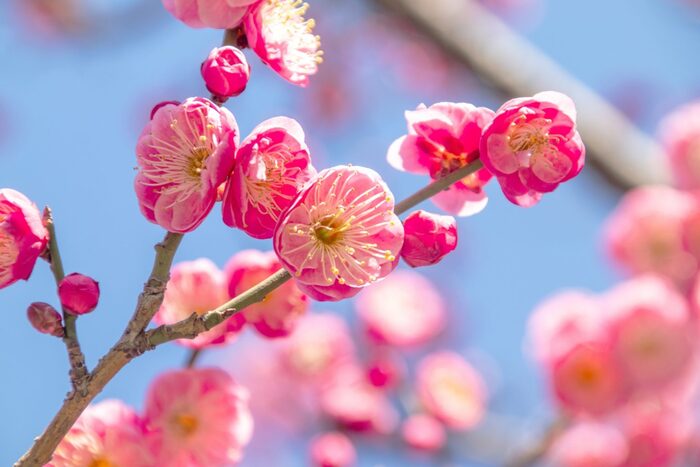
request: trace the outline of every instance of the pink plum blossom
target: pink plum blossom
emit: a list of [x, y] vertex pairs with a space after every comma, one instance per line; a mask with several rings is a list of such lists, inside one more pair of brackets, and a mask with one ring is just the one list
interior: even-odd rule
[[65, 436], [56, 449], [47, 467], [151, 467], [155, 464], [151, 454], [144, 441], [144, 429], [142, 421], [132, 408], [117, 400], [107, 400], [88, 407]]
[[45, 251], [49, 238], [49, 234], [42, 221], [42, 217], [34, 203], [17, 191], [4, 187], [0, 192], [0, 289], [8, 286], [20, 280], [25, 280], [29, 278], [36, 262], [40, 255]]
[[236, 464], [241, 460], [244, 448], [252, 438], [253, 420], [248, 408], [248, 391], [234, 381], [228, 373], [216, 368], [173, 370], [162, 374], [154, 380], [148, 390], [144, 409], [148, 440], [157, 461], [156, 465], [166, 465], [170, 467], [213, 466]]
[[379, 342], [400, 347], [409, 347], [423, 344], [433, 339], [444, 329], [446, 321], [446, 305], [440, 293], [428, 279], [416, 272], [400, 270], [394, 273], [383, 281], [369, 287], [356, 301], [356, 309], [361, 321], [370, 336]]
[[[301, 292], [293, 281], [289, 281], [268, 294], [263, 301], [246, 307], [242, 312], [245, 321], [254, 326], [259, 333], [267, 337], [281, 337], [289, 335], [294, 328], [298, 320], [307, 311], [309, 304], [308, 297]], [[234, 297], [247, 290], [277, 271], [282, 267], [274, 252], [263, 252], [256, 250], [244, 250], [233, 256], [226, 265], [225, 272], [229, 295]]]
[[420, 210], [411, 213], [403, 222], [405, 234], [404, 243], [401, 253], [401, 257], [409, 266], [417, 267], [437, 264], [448, 254], [456, 248], [458, 239], [456, 221], [452, 216], [442, 216]]
[[[492, 121], [494, 114], [492, 110], [463, 103], [441, 102], [428, 107], [422, 104], [416, 110], [405, 113], [408, 124], [408, 134], [396, 140], [389, 148], [387, 157], [390, 164], [399, 170], [428, 175], [433, 179], [438, 179], [474, 161], [479, 158], [479, 144], [483, 129]], [[434, 203], [448, 212], [460, 216], [474, 215], [484, 209], [488, 200], [483, 188], [491, 178], [490, 171], [481, 168], [432, 198]]]
[[317, 72], [318, 64], [322, 62], [322, 52], [320, 48], [320, 38], [312, 33], [316, 22], [312, 19], [306, 20], [304, 16], [308, 8], [308, 4], [293, 0], [262, 0], [245, 18], [244, 23], [245, 31], [248, 43], [261, 60], [286, 80], [293, 84], [304, 87], [308, 85], [309, 77]]
[[210, 101], [202, 98], [190, 98], [180, 104], [168, 103], [159, 106], [139, 137], [136, 151], [139, 168], [135, 181], [135, 188], [141, 211], [148, 220], [172, 232], [184, 233], [194, 230], [204, 219], [211, 210], [217, 198], [217, 189], [229, 176], [233, 168], [235, 152], [239, 142], [238, 127], [232, 114], [224, 108], [220, 108]]
[[562, 467], [619, 467], [628, 456], [628, 448], [626, 439], [622, 432], [613, 425], [594, 421], [580, 421], [570, 426], [561, 434], [557, 438], [549, 450], [547, 458], [555, 465]]
[[351, 166], [337, 166], [320, 172], [299, 194], [286, 212], [281, 216], [274, 233], [274, 248], [283, 265], [296, 280], [301, 290], [316, 300], [335, 301], [354, 296], [365, 287], [385, 277], [394, 269], [403, 243], [403, 226], [394, 212], [394, 197], [377, 173], [367, 168]]
[[417, 370], [417, 389], [420, 400], [425, 410], [450, 428], [459, 429], [470, 429], [480, 422], [484, 414], [487, 395], [486, 385], [474, 368], [461, 355], [451, 352], [443, 351], [429, 354], [419, 362]]
[[567, 96], [557, 92], [549, 91], [539, 93], [530, 98], [519, 98], [508, 101], [498, 109], [493, 120], [484, 131], [480, 146], [480, 155], [485, 167], [497, 178], [506, 197], [515, 204], [526, 207], [536, 204], [544, 193], [552, 192], [560, 184], [576, 176], [583, 167], [585, 159], [585, 148], [576, 127], [576, 111], [573, 101]]
[[[172, 324], [187, 318], [194, 313], [202, 315], [216, 308], [226, 302], [229, 298], [224, 274], [210, 260], [202, 258], [194, 261], [182, 262], [172, 268], [162, 305], [159, 309], [154, 318], [158, 324]], [[180, 339], [175, 342], [187, 347], [199, 349], [214, 345], [225, 344], [237, 335], [245, 322], [241, 315], [237, 314], [212, 329], [199, 334], [193, 339]]]
[[181, 21], [190, 27], [198, 28], [232, 29], [239, 25], [250, 8], [254, 7], [261, 0], [162, 0], [163, 4], [168, 11]]
[[350, 439], [344, 434], [340, 432], [327, 432], [319, 435], [312, 439], [310, 446], [310, 455], [313, 467], [352, 467], [356, 461], [356, 451]]
[[40, 302], [34, 302], [27, 308], [27, 316], [32, 327], [41, 333], [53, 335], [57, 337], [63, 337], [64, 333], [64, 330], [61, 316], [55, 308], [48, 303]]
[[676, 109], [660, 123], [659, 136], [670, 165], [676, 186], [682, 189], [700, 189], [700, 100], [686, 104]]
[[443, 449], [447, 441], [447, 434], [444, 425], [434, 417], [424, 414], [414, 414], [404, 421], [401, 428], [402, 437], [406, 444], [416, 449], [430, 452], [434, 452]]
[[247, 62], [245, 56], [241, 50], [232, 46], [224, 46], [212, 49], [206, 60], [202, 63], [200, 71], [208, 90], [221, 101], [225, 101], [228, 98], [236, 96], [242, 93], [246, 88], [250, 75], [250, 67]]
[[407, 371], [405, 362], [401, 360], [400, 355], [395, 355], [388, 351], [390, 349], [383, 349], [376, 352], [370, 359], [366, 367], [367, 379], [373, 386], [386, 389], [390, 389], [399, 385], [405, 376]]
[[79, 273], [71, 273], [63, 278], [59, 283], [58, 288], [58, 293], [63, 309], [67, 312], [74, 315], [78, 315], [90, 313], [97, 307], [100, 295], [99, 283], [90, 277]]
[[256, 127], [250, 135], [242, 141], [237, 153], [236, 168], [227, 185], [222, 206], [223, 219], [227, 225], [239, 228], [255, 238], [271, 238], [278, 220], [282, 212], [289, 207], [300, 190], [316, 173], [311, 161], [303, 130], [296, 120], [285, 117], [277, 117], [265, 121]]

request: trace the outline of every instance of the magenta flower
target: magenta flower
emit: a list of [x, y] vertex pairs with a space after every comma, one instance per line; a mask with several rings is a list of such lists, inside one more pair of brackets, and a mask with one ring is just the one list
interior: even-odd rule
[[245, 17], [244, 24], [248, 44], [263, 61], [282, 77], [293, 84], [304, 87], [308, 85], [309, 77], [317, 72], [318, 64], [322, 62], [322, 53], [320, 49], [320, 38], [312, 33], [315, 23], [313, 19], [306, 20], [304, 16], [308, 8], [308, 4], [293, 0], [263, 0]]
[[660, 125], [659, 136], [665, 150], [674, 179], [675, 185], [682, 189], [700, 189], [700, 101], [695, 101], [684, 105], [674, 111], [665, 118]]
[[[307, 311], [309, 304], [307, 296], [302, 293], [293, 281], [290, 281], [268, 294], [262, 302], [248, 306], [242, 312], [245, 321], [254, 326], [259, 333], [267, 337], [283, 337], [289, 335], [293, 330], [298, 320]], [[263, 252], [256, 250], [244, 250], [231, 257], [225, 268], [226, 280], [230, 297], [234, 297], [246, 291], [278, 270], [282, 267], [274, 252]]]
[[352, 467], [356, 461], [356, 451], [351, 441], [346, 435], [341, 432], [327, 432], [316, 436], [312, 440], [309, 448], [312, 465], [314, 467]]
[[255, 238], [271, 238], [278, 220], [282, 212], [289, 207], [300, 190], [316, 173], [312, 165], [303, 130], [295, 120], [285, 117], [276, 117], [259, 124], [248, 137], [244, 139], [237, 153], [236, 169], [229, 180], [222, 205], [223, 221], [230, 226], [239, 228]]
[[585, 420], [574, 423], [558, 436], [550, 448], [547, 457], [554, 465], [565, 467], [620, 467], [626, 459], [629, 451], [626, 439], [620, 429], [611, 424]]
[[155, 464], [151, 454], [144, 441], [143, 423], [132, 408], [117, 400], [107, 400], [88, 407], [83, 413], [57, 447], [47, 467], [103, 467], [110, 466], [151, 467]]
[[35, 204], [19, 192], [8, 188], [0, 189], [0, 289], [8, 286], [20, 280], [25, 280], [29, 278], [37, 260], [46, 248], [49, 238], [49, 234], [43, 224], [42, 218]]
[[435, 452], [443, 449], [447, 441], [447, 435], [445, 426], [438, 420], [430, 415], [420, 414], [414, 414], [407, 418], [402, 425], [401, 430], [402, 438], [409, 447], [428, 452]]
[[212, 50], [206, 60], [202, 63], [200, 71], [208, 90], [222, 101], [240, 94], [245, 90], [250, 76], [250, 67], [247, 62], [245, 56], [241, 50], [232, 46], [223, 46]]
[[[479, 144], [483, 130], [493, 119], [494, 113], [489, 109], [464, 103], [451, 103], [443, 102], [427, 107], [421, 104], [415, 111], [409, 111], [405, 113], [408, 124], [408, 134], [396, 140], [389, 148], [387, 157], [390, 164], [397, 169], [414, 173], [430, 175], [434, 179], [438, 179], [449, 173], [474, 161], [479, 158]], [[466, 177], [431, 199], [435, 204], [450, 213], [460, 216], [474, 215], [484, 209], [488, 200], [483, 188], [492, 176], [488, 170], [482, 169]]]
[[[218, 307], [228, 300], [227, 286], [224, 274], [209, 259], [200, 259], [193, 261], [179, 263], [172, 268], [170, 277], [162, 304], [154, 318], [158, 324], [171, 324], [187, 318], [193, 313], [201, 315]], [[243, 317], [238, 314], [208, 331], [203, 332], [193, 339], [178, 339], [177, 343], [187, 347], [198, 349], [224, 344], [231, 341], [240, 331], [244, 323]]]
[[569, 97], [557, 92], [550, 91], [537, 94], [531, 98], [519, 98], [508, 101], [499, 108], [493, 120], [484, 131], [480, 146], [480, 156], [486, 168], [497, 177], [505, 196], [513, 203], [525, 207], [534, 205], [539, 201], [543, 193], [552, 192], [559, 184], [576, 176], [583, 167], [585, 159], [585, 148], [576, 129], [576, 110], [573, 102]]
[[419, 267], [437, 264], [448, 254], [456, 248], [458, 239], [456, 221], [452, 216], [443, 216], [430, 213], [422, 210], [411, 212], [403, 222], [405, 234], [404, 243], [401, 253], [402, 258], [410, 267]]
[[153, 113], [151, 121], [146, 125], [139, 139], [136, 150], [139, 169], [135, 182], [135, 188], [142, 213], [149, 220], [172, 232], [184, 233], [196, 229], [211, 210], [216, 200], [218, 187], [226, 181], [233, 168], [235, 153], [239, 140], [238, 128], [232, 113], [203, 98], [190, 98], [181, 104], [168, 103], [159, 106]]
[[377, 173], [367, 168], [348, 166], [339, 166], [322, 171], [304, 188], [278, 222], [274, 235], [274, 248], [283, 265], [296, 279], [300, 289], [316, 300], [335, 301], [354, 296], [364, 287], [383, 278], [393, 270], [403, 242], [403, 226], [393, 211], [394, 207], [393, 195]]
[[163, 4], [168, 11], [181, 21], [187, 25], [194, 28], [202, 28], [229, 29], [237, 27], [241, 22], [249, 9], [262, 0], [162, 0]]
[[155, 465], [178, 467], [228, 465], [238, 463], [243, 455], [243, 449], [251, 439], [253, 428], [253, 420], [248, 408], [248, 391], [234, 381], [229, 374], [219, 369], [207, 368], [171, 371], [160, 375], [152, 383], [148, 390], [144, 409], [148, 440], [156, 459]]
[[58, 285], [58, 293], [62, 306], [66, 312], [75, 315], [79, 315], [92, 312], [97, 306], [99, 301], [100, 293], [99, 283], [90, 277], [79, 273], [71, 273], [63, 278]]
[[63, 337], [64, 333], [62, 318], [56, 309], [48, 303], [40, 302], [34, 302], [27, 308], [27, 316], [30, 323], [34, 329], [41, 333], [53, 335], [57, 337]]

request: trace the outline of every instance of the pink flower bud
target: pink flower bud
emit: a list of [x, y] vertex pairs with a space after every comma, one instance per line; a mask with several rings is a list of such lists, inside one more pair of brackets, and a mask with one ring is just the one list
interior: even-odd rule
[[411, 415], [402, 425], [401, 431], [404, 441], [410, 446], [417, 449], [432, 452], [440, 450], [445, 446], [447, 437], [445, 428], [443, 424], [432, 416], [421, 414]]
[[311, 441], [310, 450], [312, 465], [316, 467], [349, 467], [355, 464], [356, 458], [356, 452], [352, 443], [348, 437], [342, 433], [338, 432], [327, 432], [316, 437]]
[[445, 256], [456, 248], [458, 239], [455, 219], [451, 216], [436, 215], [419, 209], [410, 214], [404, 221], [405, 238], [401, 256], [408, 265], [415, 267], [432, 265], [441, 261]]
[[250, 74], [250, 67], [242, 51], [235, 47], [231, 46], [225, 46], [218, 48], [214, 48], [210, 53], [208, 57], [202, 64], [201, 69], [201, 73], [207, 88], [212, 94], [224, 100], [241, 94], [246, 89]]
[[27, 316], [29, 321], [34, 328], [41, 333], [48, 334], [58, 337], [63, 337], [64, 333], [61, 316], [54, 307], [49, 304], [42, 302], [34, 302], [27, 308]]
[[77, 273], [73, 273], [68, 275], [59, 283], [58, 290], [59, 297], [62, 305], [66, 311], [74, 315], [79, 315], [88, 313], [94, 310], [98, 303], [100, 292], [98, 282], [87, 276]]

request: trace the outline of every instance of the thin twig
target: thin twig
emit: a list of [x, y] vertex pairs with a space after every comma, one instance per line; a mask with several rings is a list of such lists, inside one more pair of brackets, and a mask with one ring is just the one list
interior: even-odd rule
[[194, 368], [197, 362], [201, 356], [202, 354], [202, 349], [192, 349], [189, 353], [187, 359], [185, 363], [185, 367], [188, 368]]

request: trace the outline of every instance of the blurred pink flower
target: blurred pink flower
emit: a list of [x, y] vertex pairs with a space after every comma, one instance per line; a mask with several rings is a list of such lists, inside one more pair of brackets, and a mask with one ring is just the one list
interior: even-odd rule
[[25, 280], [30, 277], [37, 259], [45, 250], [49, 239], [49, 235], [42, 221], [42, 217], [35, 204], [18, 191], [3, 187], [0, 191], [0, 289], [8, 286], [20, 280]]
[[414, 271], [400, 270], [388, 277], [383, 281], [373, 285], [357, 298], [356, 309], [361, 321], [369, 334], [379, 342], [401, 347], [409, 347], [423, 344], [437, 337], [444, 328], [446, 321], [446, 306], [440, 293], [428, 279]]
[[354, 465], [356, 461], [356, 451], [351, 441], [346, 435], [341, 432], [327, 432], [319, 435], [312, 439], [309, 450], [310, 450], [311, 463], [313, 467], [350, 467]]
[[558, 436], [549, 450], [547, 457], [554, 465], [561, 467], [619, 467], [628, 456], [628, 446], [624, 435], [619, 429], [610, 424], [592, 421], [579, 421], [567, 427], [565, 431]]
[[[298, 320], [307, 310], [309, 305], [308, 298], [301, 292], [293, 281], [289, 281], [280, 287], [268, 294], [262, 302], [246, 307], [241, 313], [247, 322], [254, 326], [259, 333], [268, 337], [281, 337], [289, 335], [293, 330]], [[282, 267], [273, 251], [263, 252], [256, 250], [244, 250], [232, 256], [225, 268], [225, 274], [228, 285], [228, 292], [231, 297], [236, 297], [280, 269]]]
[[426, 411], [451, 428], [458, 429], [470, 429], [480, 422], [484, 414], [487, 400], [487, 388], [481, 377], [471, 365], [461, 356], [452, 352], [444, 351], [429, 354], [419, 362], [417, 370], [417, 389], [420, 400]]
[[557, 92], [549, 91], [539, 93], [530, 98], [519, 98], [508, 101], [499, 108], [493, 120], [484, 131], [480, 149], [480, 156], [486, 168], [497, 178], [506, 197], [515, 204], [526, 207], [536, 204], [544, 193], [552, 192], [559, 184], [577, 176], [583, 167], [585, 159], [585, 148], [576, 129], [576, 111], [573, 101], [567, 96]]
[[54, 307], [47, 303], [41, 302], [32, 302], [27, 309], [27, 316], [30, 323], [34, 329], [41, 333], [53, 335], [57, 337], [64, 337], [64, 331], [62, 317]]
[[[390, 164], [398, 170], [421, 174], [430, 175], [432, 179], [438, 179], [474, 161], [479, 158], [479, 144], [483, 130], [493, 119], [494, 113], [489, 109], [464, 103], [453, 103], [443, 102], [427, 107], [422, 104], [414, 111], [407, 111], [405, 115], [408, 123], [408, 134], [396, 140], [389, 148], [387, 158]], [[484, 209], [488, 200], [483, 188], [492, 176], [487, 170], [481, 169], [464, 178], [432, 198], [434, 203], [451, 214], [466, 216], [475, 214]]]
[[218, 368], [172, 370], [162, 374], [154, 380], [148, 390], [145, 405], [145, 419], [148, 432], [147, 436], [158, 465], [173, 467], [208, 466], [228, 465], [238, 463], [243, 455], [243, 449], [251, 439], [253, 428], [253, 421], [248, 408], [248, 393], [246, 389], [235, 383], [229, 374]]
[[217, 189], [229, 176], [233, 168], [235, 152], [239, 142], [238, 127], [232, 114], [224, 108], [220, 108], [206, 98], [188, 98], [184, 103], [178, 105], [171, 103], [159, 104], [153, 113], [151, 121], [143, 129], [136, 148], [139, 171], [135, 181], [135, 188], [142, 213], [149, 220], [172, 232], [184, 233], [194, 230], [204, 219], [211, 210], [217, 198]]
[[273, 232], [282, 212], [290, 206], [300, 190], [316, 173], [311, 161], [303, 130], [296, 120], [285, 117], [277, 117], [265, 121], [256, 127], [250, 135], [243, 140], [236, 154], [236, 168], [228, 182], [222, 205], [223, 220], [227, 225], [238, 228], [255, 238], [269, 238], [273, 236]]
[[58, 285], [58, 293], [62, 306], [66, 312], [75, 315], [79, 315], [92, 312], [97, 306], [99, 301], [100, 293], [99, 283], [90, 277], [79, 273], [72, 273], [65, 276]]
[[659, 137], [664, 148], [674, 179], [676, 186], [682, 189], [700, 189], [700, 101], [695, 101], [686, 104], [676, 109], [664, 118], [659, 127]]
[[458, 239], [456, 221], [452, 216], [441, 216], [421, 210], [410, 213], [403, 222], [405, 234], [404, 243], [401, 253], [402, 259], [410, 266], [417, 267], [437, 264], [448, 254], [456, 248]]
[[414, 414], [407, 418], [403, 423], [401, 429], [403, 439], [407, 445], [420, 450], [434, 452], [443, 449], [447, 441], [447, 434], [444, 425], [432, 416], [423, 414]]
[[367, 168], [352, 166], [338, 166], [321, 171], [299, 194], [290, 207], [281, 217], [276, 227], [274, 237], [274, 247], [283, 265], [296, 279], [300, 289], [316, 300], [327, 301], [336, 301], [356, 295], [363, 288], [383, 278], [394, 269], [403, 241], [403, 226], [394, 212], [394, 200], [393, 195], [377, 173]]
[[310, 76], [317, 72], [318, 64], [322, 62], [322, 51], [320, 51], [320, 38], [312, 33], [316, 22], [312, 19], [306, 20], [304, 16], [308, 8], [308, 4], [293, 0], [263, 0], [245, 17], [244, 26], [248, 44], [261, 59], [266, 64], [290, 83], [304, 87], [308, 85]]
[[261, 0], [162, 0], [164, 7], [172, 14], [181, 21], [187, 25], [194, 28], [199, 28], [232, 29], [239, 25], [249, 9], [255, 6]]
[[222, 46], [212, 50], [206, 60], [202, 63], [200, 71], [205, 83], [206, 87], [211, 93], [222, 101], [240, 94], [245, 90], [250, 76], [250, 67], [242, 51], [236, 47], [230, 46]]
[[143, 423], [134, 410], [118, 400], [105, 400], [86, 409], [57, 447], [47, 467], [103, 467], [108, 466], [151, 467], [155, 464], [149, 449], [145, 446]]
[[387, 349], [380, 349], [373, 354], [366, 366], [366, 372], [368, 381], [374, 386], [385, 389], [390, 389], [398, 386], [404, 378], [407, 371], [405, 362], [401, 359], [400, 355], [394, 355]]
[[[193, 313], [201, 315], [218, 307], [228, 300], [227, 288], [224, 275], [209, 259], [199, 259], [194, 261], [182, 262], [173, 267], [162, 304], [154, 318], [158, 324], [173, 324], [188, 317]], [[245, 322], [241, 314], [237, 314], [208, 331], [202, 333], [193, 339], [179, 339], [175, 342], [184, 346], [199, 349], [214, 345], [225, 344], [235, 337]]]

